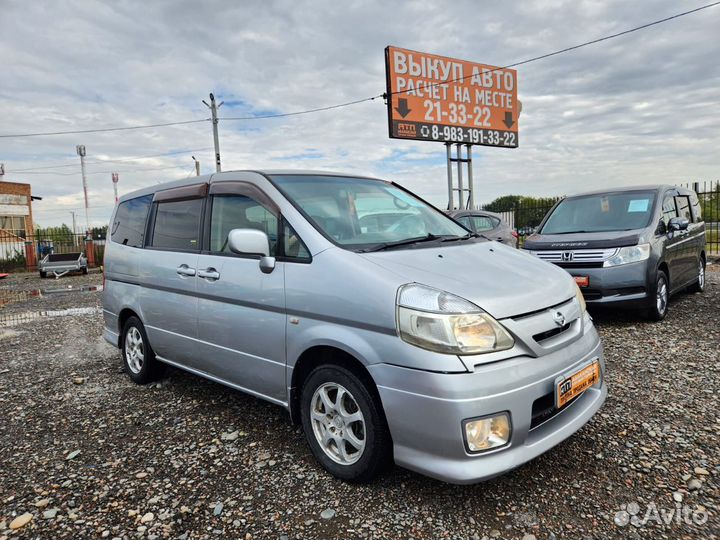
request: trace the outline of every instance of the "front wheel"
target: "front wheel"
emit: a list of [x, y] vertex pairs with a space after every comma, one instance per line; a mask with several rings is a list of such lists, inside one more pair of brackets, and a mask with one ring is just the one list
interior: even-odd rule
[[137, 317], [131, 316], [126, 322], [123, 328], [122, 353], [126, 373], [136, 384], [146, 384], [162, 377], [165, 365], [157, 360], [148, 340], [143, 324]]
[[648, 313], [650, 320], [656, 321], [660, 321], [664, 319], [667, 313], [669, 300], [669, 288], [667, 276], [663, 270], [658, 270], [652, 296], [650, 302]]
[[369, 390], [367, 385], [351, 371], [337, 365], [323, 365], [314, 369], [303, 384], [301, 398], [301, 415], [304, 432], [312, 453], [325, 469], [338, 478], [355, 482], [370, 482], [392, 464], [392, 446], [388, 428], [379, 401]]

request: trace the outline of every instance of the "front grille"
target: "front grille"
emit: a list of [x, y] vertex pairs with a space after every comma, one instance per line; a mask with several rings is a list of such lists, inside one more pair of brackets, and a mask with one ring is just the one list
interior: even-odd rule
[[541, 343], [545, 340], [549, 339], [562, 333], [569, 329], [572, 323], [568, 323], [563, 326], [551, 329], [550, 330], [533, 335], [533, 338], [536, 342]]
[[[566, 250], [541, 250], [535, 251], [531, 250], [530, 252], [540, 259], [557, 264], [560, 264], [564, 267], [582, 267], [586, 268], [595, 267], [589, 265], [599, 263], [600, 268], [603, 262], [613, 256], [617, 252], [617, 248], [609, 248], [607, 249], [588, 249]], [[576, 266], [564, 266], [565, 265], [578, 265]]]
[[[531, 430], [549, 420], [559, 413], [561, 410], [555, 407], [555, 399], [554, 392], [551, 392], [537, 399], [533, 402], [530, 428]], [[567, 403], [562, 410], [568, 407], [580, 397], [584, 394], [580, 394]]]

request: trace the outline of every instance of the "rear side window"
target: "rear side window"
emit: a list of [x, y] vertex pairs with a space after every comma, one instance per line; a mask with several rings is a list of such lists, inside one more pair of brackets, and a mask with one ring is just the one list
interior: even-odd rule
[[158, 248], [180, 250], [195, 251], [200, 249], [200, 223], [204, 199], [194, 199], [175, 201], [165, 201], [157, 203], [151, 246]]
[[677, 196], [676, 199], [679, 216], [688, 219], [689, 222], [692, 222], [692, 217], [690, 207], [690, 202], [688, 196]]
[[691, 202], [692, 210], [694, 218], [694, 222], [702, 222], [702, 215], [701, 206], [699, 200], [697, 196], [693, 194], [691, 197]]
[[111, 230], [111, 241], [121, 244], [133, 247], [142, 247], [144, 240], [147, 216], [153, 199], [153, 195], [149, 195], [125, 201], [119, 204]]
[[487, 216], [473, 216], [472, 219], [474, 226], [475, 231], [479, 232], [488, 231], [493, 229], [499, 225], [500, 220]]

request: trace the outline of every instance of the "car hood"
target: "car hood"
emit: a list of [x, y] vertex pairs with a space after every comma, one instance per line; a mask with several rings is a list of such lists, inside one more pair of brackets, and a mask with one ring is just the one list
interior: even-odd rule
[[607, 248], [637, 245], [641, 237], [642, 229], [641, 230], [625, 231], [617, 231], [582, 233], [558, 234], [533, 234], [527, 237], [523, 246], [525, 249], [534, 250], [547, 250]]
[[455, 294], [474, 303], [496, 318], [500, 319], [543, 309], [560, 303], [574, 296], [576, 290], [573, 280], [564, 270], [511, 247], [495, 242], [482, 241], [443, 246], [360, 254], [366, 259], [401, 276], [404, 280], [423, 284]]

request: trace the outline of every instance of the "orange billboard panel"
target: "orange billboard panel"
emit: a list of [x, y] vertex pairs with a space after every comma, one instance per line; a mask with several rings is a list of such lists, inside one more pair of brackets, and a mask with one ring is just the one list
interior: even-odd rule
[[391, 138], [424, 140], [514, 148], [518, 146], [519, 138], [518, 120], [520, 105], [517, 99], [517, 70], [492, 66], [389, 46], [385, 50], [389, 131]]

